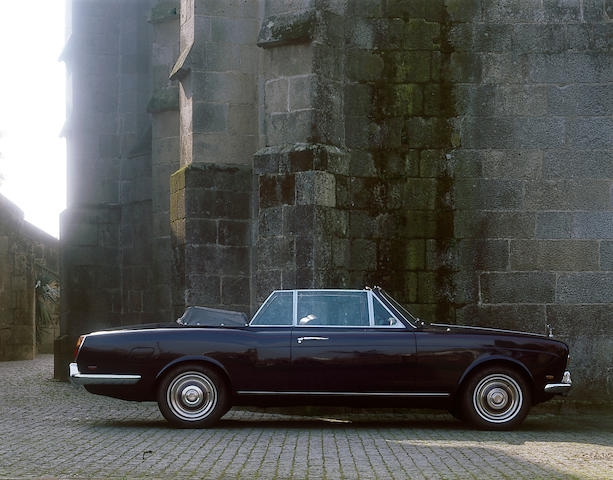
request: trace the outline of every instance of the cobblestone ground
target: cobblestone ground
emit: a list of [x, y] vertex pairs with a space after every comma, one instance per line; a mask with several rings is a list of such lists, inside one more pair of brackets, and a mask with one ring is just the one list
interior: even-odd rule
[[609, 412], [557, 415], [535, 411], [517, 431], [501, 433], [473, 431], [446, 414], [419, 413], [383, 414], [348, 413], [311, 417], [231, 410], [213, 430], [177, 430], [169, 427], [154, 404], [140, 404], [91, 395], [82, 389], [52, 380], [52, 356], [46, 355], [31, 361], [0, 363], [0, 478], [242, 478], [251, 479], [420, 478], [478, 479], [517, 478], [539, 479], [562, 478], [613, 478], [613, 414]]

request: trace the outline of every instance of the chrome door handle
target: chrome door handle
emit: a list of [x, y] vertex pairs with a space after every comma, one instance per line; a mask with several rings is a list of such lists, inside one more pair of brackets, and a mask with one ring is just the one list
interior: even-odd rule
[[329, 338], [328, 337], [312, 336], [308, 336], [304, 337], [298, 337], [297, 339], [297, 343], [300, 344], [304, 342], [302, 341], [309, 340], [329, 340]]

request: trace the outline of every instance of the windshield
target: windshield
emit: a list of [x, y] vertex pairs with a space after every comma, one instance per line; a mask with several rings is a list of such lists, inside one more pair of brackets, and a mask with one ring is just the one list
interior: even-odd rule
[[378, 291], [383, 297], [386, 300], [403, 316], [408, 320], [410, 319], [414, 320], [415, 324], [419, 324], [420, 320], [414, 316], [405, 308], [401, 304], [395, 300], [384, 290], [379, 288]]

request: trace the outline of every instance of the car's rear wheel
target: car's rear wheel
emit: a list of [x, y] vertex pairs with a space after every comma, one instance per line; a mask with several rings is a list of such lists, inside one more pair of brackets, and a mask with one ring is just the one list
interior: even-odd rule
[[461, 401], [462, 405], [461, 413], [464, 419], [481, 429], [492, 430], [507, 430], [518, 426], [525, 418], [531, 406], [531, 394], [528, 384], [522, 375], [513, 369], [499, 366], [493, 366], [481, 370], [471, 376], [464, 388]]
[[225, 381], [218, 372], [206, 366], [194, 364], [187, 364], [175, 367], [165, 375], [158, 388], [157, 397], [159, 408], [164, 417], [174, 426], [180, 428], [204, 428], [213, 425], [227, 410], [229, 404], [228, 391]]

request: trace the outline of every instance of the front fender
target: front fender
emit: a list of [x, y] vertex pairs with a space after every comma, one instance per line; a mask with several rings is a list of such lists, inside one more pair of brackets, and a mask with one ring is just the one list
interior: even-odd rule
[[464, 381], [467, 378], [477, 369], [486, 364], [493, 363], [502, 363], [511, 364], [515, 366], [527, 376], [531, 384], [534, 384], [534, 379], [530, 370], [519, 360], [511, 356], [507, 356], [498, 354], [487, 354], [478, 357], [466, 368], [455, 387], [455, 393], [457, 392]]

